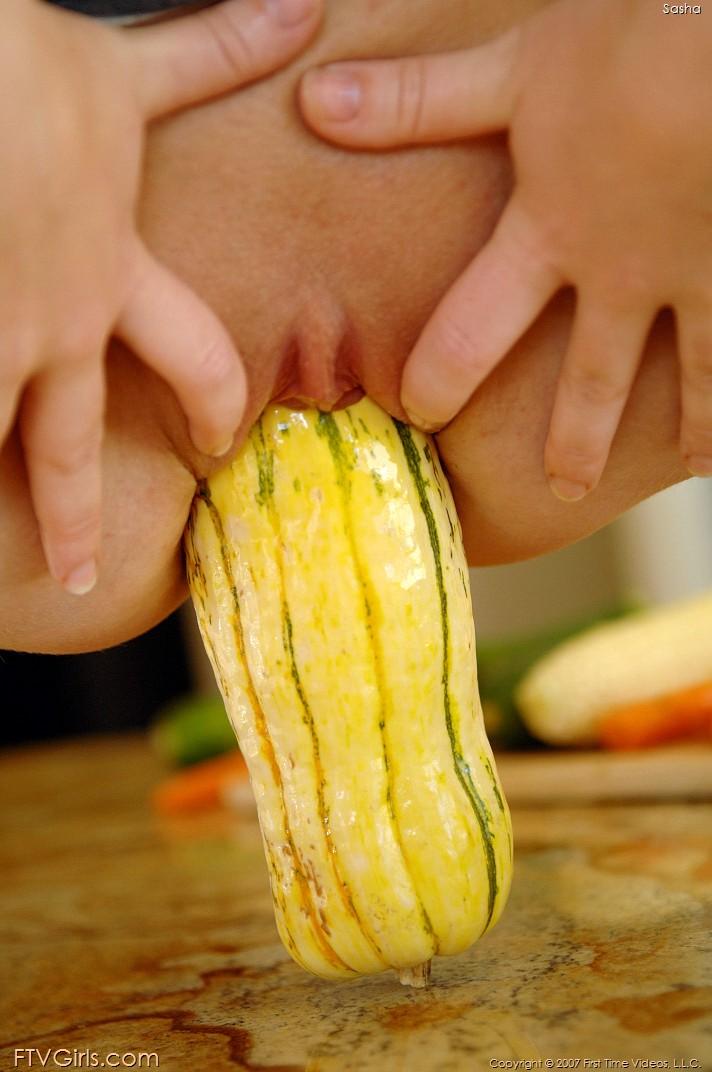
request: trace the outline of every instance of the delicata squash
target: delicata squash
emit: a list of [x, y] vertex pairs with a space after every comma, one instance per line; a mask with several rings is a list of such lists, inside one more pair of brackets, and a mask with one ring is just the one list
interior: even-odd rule
[[511, 824], [484, 729], [477, 687], [474, 628], [466, 562], [453, 501], [432, 442], [366, 400], [334, 414], [270, 407], [252, 430], [238, 458], [200, 487], [186, 534], [188, 577], [202, 636], [249, 771], [256, 799], [280, 937], [296, 962], [321, 977], [339, 979], [396, 968], [403, 982], [424, 986], [432, 957], [464, 950], [497, 921], [506, 900], [512, 874]]

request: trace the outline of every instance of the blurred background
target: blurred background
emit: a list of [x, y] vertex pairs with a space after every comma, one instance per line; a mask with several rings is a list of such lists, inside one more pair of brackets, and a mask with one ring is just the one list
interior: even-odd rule
[[[665, 603], [712, 588], [712, 481], [692, 479], [649, 499], [603, 530], [576, 545], [529, 562], [471, 571], [479, 643], [501, 641], [608, 614], [629, 603]], [[5, 703], [5, 716], [0, 723], [0, 745], [86, 734], [97, 734], [144, 726], [175, 700], [190, 693], [207, 694], [214, 692], [212, 673], [203, 652], [189, 604], [155, 629], [132, 642], [104, 652], [77, 656], [38, 656], [0, 651], [0, 686]]]

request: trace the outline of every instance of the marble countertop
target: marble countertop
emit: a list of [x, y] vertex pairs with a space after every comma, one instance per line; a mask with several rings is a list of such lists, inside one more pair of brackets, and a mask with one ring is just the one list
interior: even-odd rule
[[116, 1052], [130, 1068], [140, 1052], [158, 1054], [151, 1065], [167, 1072], [233, 1070], [426, 1072], [553, 1067], [613, 1069], [613, 1061], [668, 1061], [668, 1068], [712, 1068], [712, 804], [702, 802], [516, 807], [513, 814], [516, 845], [515, 881], [508, 908], [499, 926], [465, 955], [436, 962], [429, 991], [406, 991], [391, 974], [342, 984], [326, 983], [306, 975], [290, 961], [277, 939], [255, 819], [225, 812], [170, 821], [151, 815], [147, 795], [161, 772], [143, 737], [129, 735], [9, 751], [0, 756], [0, 929], [0, 1067], [41, 1068], [40, 1058], [52, 1049], [50, 1064], [86, 1068]]

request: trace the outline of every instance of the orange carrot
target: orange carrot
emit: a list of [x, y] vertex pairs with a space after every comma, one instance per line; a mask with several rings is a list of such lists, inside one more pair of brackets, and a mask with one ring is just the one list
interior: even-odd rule
[[239, 750], [234, 750], [215, 758], [203, 761], [168, 777], [157, 786], [153, 793], [152, 802], [155, 809], [165, 815], [199, 811], [218, 806], [222, 803], [223, 793], [226, 787], [234, 782], [247, 779], [247, 769], [244, 758]]
[[677, 739], [692, 738], [712, 738], [712, 681], [689, 687], [652, 699], [610, 709], [603, 717], [599, 725], [599, 738], [602, 746], [613, 749], [626, 749], [650, 746]]

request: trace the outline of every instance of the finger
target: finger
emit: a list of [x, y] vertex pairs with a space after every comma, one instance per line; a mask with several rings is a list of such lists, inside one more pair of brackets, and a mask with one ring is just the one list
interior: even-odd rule
[[442, 300], [425, 328], [404, 368], [401, 401], [412, 422], [425, 430], [434, 430], [448, 422], [462, 407], [482, 381], [532, 323], [542, 308], [564, 282], [557, 271], [538, 251], [539, 240], [533, 227], [513, 200], [507, 207], [492, 238]]
[[678, 314], [678, 335], [682, 377], [681, 408], [681, 452], [691, 474], [699, 476], [712, 476], [712, 302], [709, 308]]
[[205, 303], [140, 245], [136, 254], [137, 261], [132, 294], [115, 327], [115, 334], [126, 342], [136, 354], [168, 382], [175, 392], [189, 422], [191, 436], [196, 447], [205, 454], [220, 456], [228, 450], [244, 412], [246, 401], [246, 378], [241, 360], [225, 328]]
[[20, 432], [25, 456], [30, 492], [50, 573], [71, 594], [83, 595], [93, 588], [97, 578], [97, 560], [100, 538], [100, 500], [101, 496], [100, 457], [103, 424], [104, 386], [102, 363], [96, 360], [63, 364], [41, 372], [29, 385], [22, 402], [20, 414]]
[[511, 116], [516, 87], [516, 55], [520, 34], [515, 28], [487, 44], [475, 48], [436, 55], [334, 64], [308, 72], [303, 78], [300, 89], [300, 102], [305, 121], [319, 133], [334, 141], [354, 147], [376, 148], [468, 138], [507, 127]]
[[222, 3], [193, 15], [130, 31], [126, 36], [136, 64], [139, 92], [146, 118], [153, 118], [226, 92], [259, 78], [282, 66], [303, 48], [316, 31], [322, 11], [322, 0], [227, 0]]
[[584, 296], [575, 317], [572, 335], [559, 379], [545, 451], [545, 468], [552, 491], [563, 501], [576, 501], [592, 490], [599, 482], [641, 359], [654, 311], [637, 306], [614, 308]]

